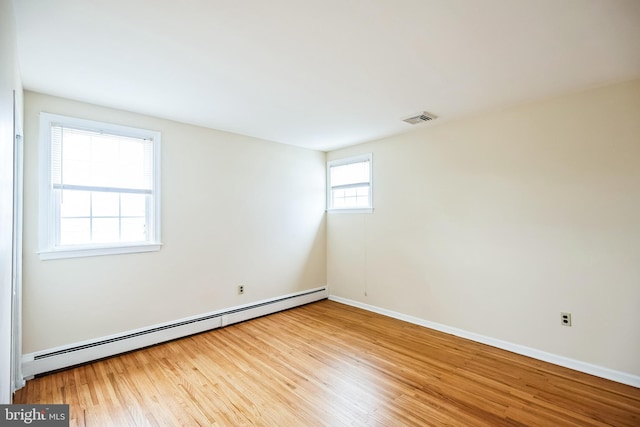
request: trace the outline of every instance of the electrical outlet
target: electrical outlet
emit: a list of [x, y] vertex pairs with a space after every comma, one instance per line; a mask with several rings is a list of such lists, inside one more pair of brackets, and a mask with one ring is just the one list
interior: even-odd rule
[[565, 312], [561, 313], [561, 324], [564, 326], [570, 326], [572, 325], [571, 318], [571, 313], [563, 313]]
[[242, 284], [240, 285], [238, 285], [238, 294], [244, 294], [244, 285]]

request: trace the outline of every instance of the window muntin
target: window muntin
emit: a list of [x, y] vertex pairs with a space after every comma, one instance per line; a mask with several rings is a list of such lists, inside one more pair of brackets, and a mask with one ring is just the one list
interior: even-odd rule
[[156, 132], [42, 113], [41, 118], [43, 176], [41, 180], [41, 220], [40, 255], [44, 259], [77, 256], [83, 256], [158, 250], [160, 245], [159, 200], [160, 133]]
[[328, 162], [327, 175], [328, 184], [327, 187], [328, 210], [333, 210], [363, 212], [371, 212], [372, 208], [372, 154], [336, 160]]

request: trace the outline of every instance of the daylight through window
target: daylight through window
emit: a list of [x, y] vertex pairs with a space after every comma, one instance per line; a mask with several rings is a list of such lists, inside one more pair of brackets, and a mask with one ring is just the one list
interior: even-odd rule
[[372, 174], [371, 153], [367, 155], [332, 161], [328, 163], [328, 206], [329, 210], [343, 210], [370, 211], [372, 207]]
[[[45, 193], [47, 212], [41, 214], [47, 217], [48, 230], [41, 231], [41, 253], [62, 252], [67, 256], [81, 256], [93, 254], [85, 251], [100, 248], [111, 248], [110, 253], [133, 252], [158, 249], [144, 246], [159, 243], [159, 182], [158, 178], [159, 152], [159, 133], [51, 115], [43, 113], [44, 153], [49, 160], [47, 189]], [[85, 253], [69, 255], [73, 250]], [[124, 251], [112, 248], [125, 247]]]

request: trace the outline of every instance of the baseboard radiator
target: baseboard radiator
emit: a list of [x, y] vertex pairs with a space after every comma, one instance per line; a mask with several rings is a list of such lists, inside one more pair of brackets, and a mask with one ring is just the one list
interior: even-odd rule
[[329, 292], [327, 286], [248, 304], [162, 324], [65, 346], [23, 355], [22, 360], [22, 369], [24, 377], [28, 379], [36, 375], [92, 361], [198, 333], [240, 322], [324, 299], [328, 298]]

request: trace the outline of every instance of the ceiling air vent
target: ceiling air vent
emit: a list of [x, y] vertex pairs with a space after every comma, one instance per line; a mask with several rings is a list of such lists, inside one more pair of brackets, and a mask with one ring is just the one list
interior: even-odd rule
[[422, 112], [417, 115], [403, 119], [404, 122], [408, 123], [413, 125], [429, 121], [437, 118], [437, 116], [427, 112]]

